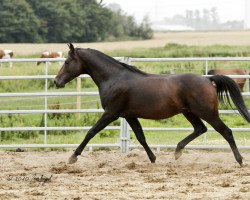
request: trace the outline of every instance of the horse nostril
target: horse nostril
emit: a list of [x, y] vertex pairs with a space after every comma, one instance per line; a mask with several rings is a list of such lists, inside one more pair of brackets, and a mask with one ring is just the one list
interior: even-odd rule
[[54, 84], [58, 89], [58, 84], [56, 80], [54, 80]]

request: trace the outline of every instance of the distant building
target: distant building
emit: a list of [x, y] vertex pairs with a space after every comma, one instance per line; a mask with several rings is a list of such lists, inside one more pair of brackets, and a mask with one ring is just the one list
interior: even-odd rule
[[250, 29], [250, 0], [245, 0], [245, 12], [244, 10], [245, 14], [244, 25], [244, 29]]
[[155, 24], [151, 25], [151, 28], [155, 31], [193, 31], [195, 30], [191, 27], [184, 25], [172, 25], [158, 24]]

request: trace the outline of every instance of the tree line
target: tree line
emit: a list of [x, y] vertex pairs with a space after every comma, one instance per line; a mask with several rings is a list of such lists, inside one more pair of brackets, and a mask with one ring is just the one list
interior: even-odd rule
[[150, 26], [148, 19], [146, 18], [139, 24], [136, 23], [134, 17], [129, 16], [121, 11], [113, 11], [95, 0], [43, 0], [39, 1], [35, 0], [20, 0], [16, 1], [8, 0], [0, 0], [0, 43], [25, 43], [62, 42], [93, 42], [107, 40], [114, 40], [127, 38], [146, 39], [152, 38], [153, 32]]

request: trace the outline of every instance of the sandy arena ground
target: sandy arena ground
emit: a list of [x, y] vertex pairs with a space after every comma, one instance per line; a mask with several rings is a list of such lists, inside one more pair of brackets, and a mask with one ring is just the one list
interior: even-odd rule
[[213, 151], [189, 150], [185, 151], [181, 158], [175, 162], [174, 157], [174, 151], [169, 151], [156, 153], [157, 159], [155, 164], [150, 163], [144, 151], [135, 149], [126, 154], [121, 153], [118, 151], [107, 151], [85, 152], [79, 158], [77, 163], [69, 165], [65, 162], [72, 152], [0, 152], [1, 167], [0, 170], [0, 199], [10, 200], [17, 199], [47, 199], [100, 200], [108, 200], [115, 199], [119, 200], [170, 199], [194, 199], [198, 200], [219, 199], [243, 199], [245, 200], [250, 198], [250, 152], [241, 150], [245, 163], [245, 167], [240, 167], [235, 161], [231, 152]]

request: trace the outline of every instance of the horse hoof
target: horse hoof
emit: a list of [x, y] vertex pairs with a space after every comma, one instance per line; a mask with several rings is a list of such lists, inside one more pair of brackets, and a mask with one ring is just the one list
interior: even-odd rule
[[242, 167], [244, 167], [243, 158], [241, 155], [240, 157], [235, 160], [239, 163], [239, 165]]
[[242, 167], [247, 166], [243, 163], [240, 163], [240, 167]]
[[175, 160], [179, 159], [180, 158], [182, 154], [182, 150], [178, 150], [180, 151], [175, 151]]
[[151, 163], [155, 163], [156, 159], [156, 156], [152, 156], [154, 157], [150, 158]]
[[[248, 165], [241, 160], [239, 163], [240, 165], [240, 167], [244, 167]], [[243, 157], [242, 158], [243, 160]]]
[[68, 164], [72, 164], [76, 162], [77, 160], [77, 156], [73, 155], [69, 158], [68, 163]]

